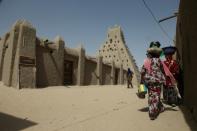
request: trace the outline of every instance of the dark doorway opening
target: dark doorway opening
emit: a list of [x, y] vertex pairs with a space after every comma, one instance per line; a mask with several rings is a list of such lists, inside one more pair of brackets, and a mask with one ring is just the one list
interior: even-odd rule
[[115, 69], [115, 85], [119, 84], [118, 83], [118, 76], [119, 70], [117, 69]]
[[72, 85], [73, 83], [73, 62], [72, 61], [64, 60], [64, 85]]

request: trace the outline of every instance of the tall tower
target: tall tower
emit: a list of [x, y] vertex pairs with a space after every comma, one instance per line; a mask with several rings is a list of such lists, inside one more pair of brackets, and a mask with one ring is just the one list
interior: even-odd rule
[[116, 66], [120, 66], [122, 64], [124, 69], [127, 70], [129, 67], [134, 73], [133, 84], [138, 85], [139, 83], [139, 70], [136, 64], [135, 60], [133, 56], [129, 50], [126, 44], [124, 37], [123, 32], [120, 26], [115, 26], [113, 27], [108, 29], [107, 35], [107, 39], [106, 39], [105, 43], [102, 44], [100, 49], [99, 52], [99, 56], [100, 54], [103, 58], [103, 61], [109, 63], [113, 60]]

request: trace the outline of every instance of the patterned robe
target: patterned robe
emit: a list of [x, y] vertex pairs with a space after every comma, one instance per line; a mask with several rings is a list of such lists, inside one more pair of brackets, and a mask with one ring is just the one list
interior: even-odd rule
[[160, 100], [161, 90], [162, 86], [166, 83], [165, 75], [162, 63], [160, 59], [158, 58], [149, 58], [148, 60], [150, 64], [150, 69], [145, 68], [148, 66], [144, 65], [143, 66], [141, 72], [141, 83], [143, 83], [147, 85], [148, 89], [148, 96], [149, 114], [150, 118], [155, 117], [162, 111], [164, 111], [164, 107]]
[[[164, 100], [165, 100], [170, 104], [176, 104], [177, 102], [177, 93], [175, 89], [176, 84], [173, 84], [173, 83], [169, 77], [166, 77], [166, 86], [164, 87], [163, 94]], [[179, 66], [176, 60], [172, 60], [172, 58], [170, 57], [168, 58], [167, 56], [167, 58], [164, 62], [165, 64], [168, 68], [174, 77], [176, 81], [178, 79], [179, 71]]]

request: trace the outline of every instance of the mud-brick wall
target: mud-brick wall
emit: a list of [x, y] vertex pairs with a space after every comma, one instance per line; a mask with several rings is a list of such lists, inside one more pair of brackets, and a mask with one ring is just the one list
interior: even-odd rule
[[196, 0], [181, 0], [180, 2], [178, 19], [177, 22], [176, 42], [176, 45], [179, 51], [180, 55], [181, 62], [181, 66], [183, 70], [184, 78], [184, 103], [190, 110], [193, 115], [196, 119], [197, 121], [197, 97], [196, 93], [197, 89], [197, 59], [196, 57], [197, 47], [197, 2]]
[[15, 25], [14, 25], [10, 32], [9, 39], [8, 37], [6, 41], [3, 42], [5, 42], [3, 48], [2, 46], [2, 51], [4, 52], [1, 58], [4, 61], [0, 61], [3, 63], [2, 68], [2, 80], [5, 85], [10, 86], [11, 86], [12, 81], [12, 77], [14, 61], [16, 54], [16, 49], [18, 44], [18, 40], [20, 29], [20, 23], [19, 23]]
[[98, 75], [97, 77], [98, 74], [96, 74], [97, 62], [90, 60], [86, 59], [85, 64], [85, 73], [84, 84], [87, 85], [97, 85], [97, 79]]
[[58, 46], [58, 43], [56, 43], [58, 48], [56, 49], [52, 49], [40, 46], [38, 42], [37, 44], [36, 49], [36, 69], [37, 67], [36, 73], [37, 79], [36, 84], [37, 82], [37, 87], [52, 86], [58, 86], [63, 85], [63, 81], [64, 77], [63, 75], [64, 71], [64, 43], [60, 43]]
[[102, 76], [103, 74], [102, 79], [102, 84], [105, 85], [110, 85], [111, 83], [111, 77], [112, 79], [111, 74], [111, 66], [103, 64], [103, 69], [102, 67], [103, 71], [102, 69]]
[[10, 38], [9, 40], [10, 33], [6, 33], [2, 38], [0, 42], [0, 80], [2, 80], [3, 69], [4, 63], [5, 53], [7, 49], [9, 42]]
[[[125, 70], [123, 70], [123, 84], [127, 84], [127, 71]], [[132, 82], [134, 86], [134, 82], [132, 80]], [[133, 79], [134, 79], [134, 78], [133, 77]]]
[[2, 39], [2, 44], [0, 48], [0, 73], [3, 83], [8, 86], [11, 86], [19, 88], [35, 88], [35, 45], [36, 31], [34, 27], [28, 22], [24, 20], [18, 20], [12, 27], [10, 32], [6, 34], [3, 40]]
[[[115, 71], [115, 77], [114, 75], [115, 79], [115, 84], [119, 85], [120, 83], [120, 68], [116, 68]], [[127, 71], [125, 70], [123, 70], [123, 84], [127, 84]], [[133, 82], [133, 84], [134, 84], [134, 83]]]
[[[15, 56], [13, 70], [12, 82], [12, 86], [16, 86], [16, 85], [19, 80], [19, 88], [36, 88], [36, 77], [35, 62], [36, 56], [35, 58], [36, 38], [36, 32], [35, 28], [32, 27], [30, 23], [26, 22], [25, 21], [23, 25], [22, 23], [20, 29], [19, 41], [18, 46], [17, 45]], [[19, 68], [19, 72], [18, 70]]]

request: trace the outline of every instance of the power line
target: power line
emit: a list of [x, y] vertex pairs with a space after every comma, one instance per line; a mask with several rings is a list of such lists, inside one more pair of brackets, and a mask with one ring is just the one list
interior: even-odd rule
[[160, 24], [157, 20], [157, 19], [152, 11], [145, 1], [146, 0], [142, 0], [143, 2], [143, 3], [147, 9], [150, 13], [154, 20], [157, 24], [161, 30], [166, 36], [168, 39], [174, 41], [168, 34]]

